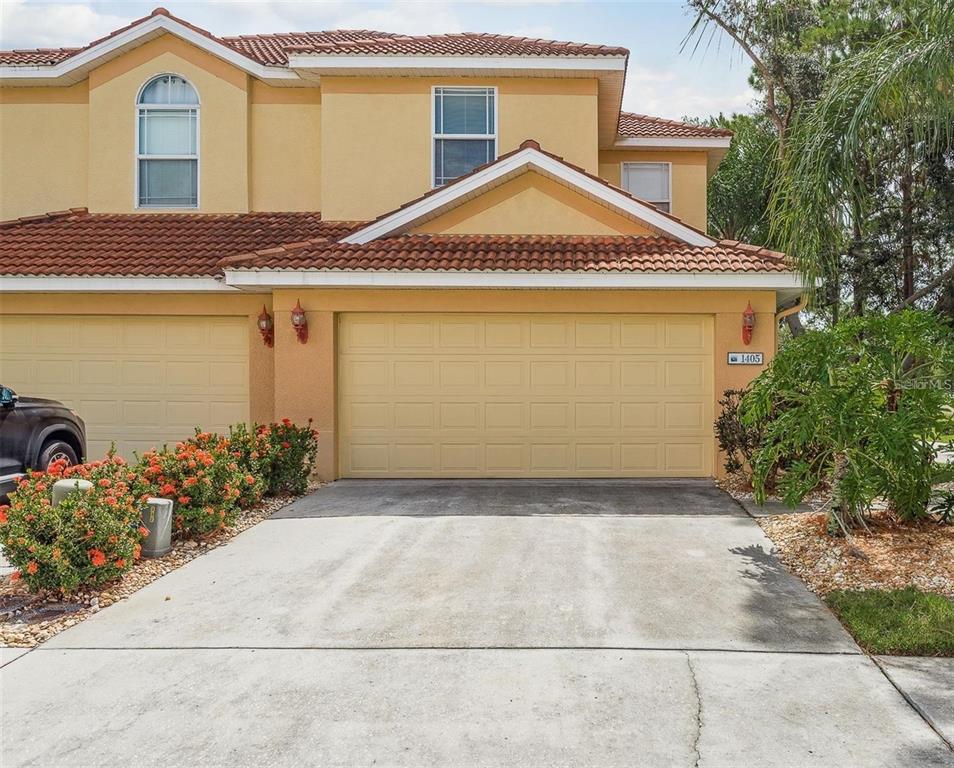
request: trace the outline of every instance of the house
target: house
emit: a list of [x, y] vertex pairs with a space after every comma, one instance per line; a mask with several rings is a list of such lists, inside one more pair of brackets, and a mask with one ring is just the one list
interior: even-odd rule
[[[621, 48], [481, 34], [414, 36], [354, 30], [218, 37], [160, 9], [83, 48], [0, 52], [0, 381], [20, 391], [65, 400], [86, 419], [92, 456], [114, 443], [126, 454], [190, 434], [195, 425], [218, 430], [242, 420], [313, 419], [320, 432], [322, 477], [532, 477], [711, 476], [721, 471], [712, 426], [721, 392], [747, 384], [773, 356], [778, 311], [796, 302], [803, 286], [779, 253], [706, 235], [706, 183], [730, 144], [724, 131], [619, 111], [629, 52]], [[729, 365], [732, 352], [760, 353], [763, 364]], [[754, 321], [749, 344], [742, 340], [746, 309]]]

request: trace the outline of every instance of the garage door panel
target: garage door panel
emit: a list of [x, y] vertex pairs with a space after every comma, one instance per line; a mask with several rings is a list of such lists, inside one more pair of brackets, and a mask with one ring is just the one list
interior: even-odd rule
[[600, 430], [611, 430], [618, 427], [619, 409], [619, 404], [615, 402], [576, 402], [574, 409], [574, 426], [577, 432]]
[[627, 473], [643, 473], [650, 474], [655, 472], [661, 465], [661, 459], [662, 445], [654, 440], [646, 442], [625, 442], [621, 444], [621, 469]]
[[88, 454], [93, 458], [101, 457], [113, 442], [120, 453], [130, 459], [133, 453], [191, 436], [195, 426], [222, 431], [231, 423], [248, 421], [248, 320], [243, 317], [102, 316], [0, 316], [0, 380], [25, 395], [54, 398], [75, 409], [86, 422]]
[[664, 444], [665, 458], [665, 469], [673, 473], [702, 472], [706, 464], [706, 452], [701, 442], [685, 442], [681, 443], [668, 443]]
[[617, 346], [616, 335], [616, 325], [609, 321], [597, 320], [575, 320], [575, 345], [577, 349], [607, 349]]
[[711, 475], [712, 452], [712, 324], [709, 318], [675, 316], [423, 315], [342, 315], [339, 324], [339, 456], [342, 476], [530, 476]]
[[574, 366], [575, 384], [575, 389], [609, 389], [615, 386], [618, 378], [618, 361], [612, 360], [586, 360], [576, 362]]
[[578, 443], [575, 447], [575, 468], [582, 472], [595, 472], [600, 473], [610, 471], [618, 465], [616, 454], [618, 447], [616, 443]]
[[34, 366], [32, 361], [24, 359], [16, 359], [6, 358], [0, 365], [0, 381], [24, 381], [31, 380], [34, 374]]
[[539, 360], [530, 362], [530, 390], [536, 392], [547, 389], [563, 389], [571, 383], [571, 375], [568, 361]]
[[439, 385], [442, 390], [457, 388], [477, 388], [480, 382], [480, 371], [481, 365], [478, 360], [451, 360], [438, 362], [439, 376]]
[[484, 425], [486, 430], [493, 431], [503, 431], [508, 430], [521, 431], [526, 429], [528, 420], [528, 409], [524, 403], [516, 402], [485, 402], [484, 407]]
[[620, 346], [632, 351], [643, 350], [655, 350], [660, 347], [660, 330], [663, 326], [662, 321], [651, 317], [645, 318], [627, 318], [622, 320], [620, 324]]
[[121, 364], [121, 377], [105, 380], [107, 384], [111, 382], [116, 385], [144, 387], [154, 386], [158, 382], [165, 380], [163, 374], [163, 363], [158, 360], [124, 360]]
[[514, 350], [521, 349], [527, 344], [526, 335], [526, 323], [505, 320], [487, 321], [484, 326], [485, 347], [489, 350]]
[[[397, 361], [393, 363], [393, 380], [395, 388], [416, 390], [433, 387], [437, 379], [435, 372], [435, 364], [429, 360], [410, 360], [408, 361]], [[387, 376], [387, 366], [385, 362], [379, 370], [384, 374], [382, 381], [392, 377]], [[375, 383], [367, 382], [373, 387]]]
[[440, 449], [440, 468], [446, 472], [462, 472], [468, 474], [480, 472], [483, 465], [483, 446], [478, 443], [442, 443]]

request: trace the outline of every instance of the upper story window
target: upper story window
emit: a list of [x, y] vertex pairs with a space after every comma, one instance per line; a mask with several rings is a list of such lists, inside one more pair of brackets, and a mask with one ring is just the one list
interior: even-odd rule
[[650, 203], [660, 210], [669, 213], [671, 209], [671, 181], [670, 164], [666, 162], [628, 162], [622, 164], [622, 187], [640, 200]]
[[167, 74], [151, 79], [141, 91], [137, 105], [137, 199], [139, 207], [198, 207], [198, 119], [199, 103], [196, 91], [184, 78]]
[[434, 168], [433, 183], [435, 187], [443, 185], [481, 165], [496, 159], [497, 119], [496, 101], [497, 91], [492, 87], [434, 87], [434, 119], [433, 134]]

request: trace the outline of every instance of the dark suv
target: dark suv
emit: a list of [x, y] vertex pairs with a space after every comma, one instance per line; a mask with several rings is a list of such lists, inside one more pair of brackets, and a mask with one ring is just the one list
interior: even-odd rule
[[83, 461], [86, 453], [85, 423], [72, 411], [58, 401], [38, 398], [20, 397], [11, 389], [0, 385], [0, 501], [14, 488], [18, 477], [28, 469], [45, 470], [53, 460], [66, 459], [71, 465]]

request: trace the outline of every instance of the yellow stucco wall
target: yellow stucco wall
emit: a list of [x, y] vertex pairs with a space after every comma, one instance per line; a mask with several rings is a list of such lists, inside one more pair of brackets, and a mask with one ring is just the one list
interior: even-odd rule
[[412, 231], [423, 233], [478, 234], [610, 235], [627, 234], [652, 234], [647, 228], [611, 210], [551, 179], [534, 172], [527, 172], [417, 227]]
[[599, 152], [599, 176], [617, 186], [621, 184], [621, 162], [664, 162], [671, 163], [671, 176], [672, 214], [698, 229], [705, 231], [707, 222], [706, 203], [707, 177], [707, 153], [703, 151], [604, 150]]
[[132, 293], [45, 293], [8, 293], [0, 296], [0, 315], [92, 315], [245, 316], [249, 325], [249, 414], [252, 421], [265, 422], [274, 419], [274, 357], [272, 349], [264, 345], [257, 327], [257, 317], [264, 304], [271, 309], [271, 296], [258, 294], [241, 294], [237, 292], [229, 295]]
[[[704, 314], [714, 316], [714, 401], [727, 389], [744, 387], [765, 366], [728, 366], [727, 352], [743, 350], [764, 352], [766, 364], [775, 356], [775, 293], [770, 291], [470, 290], [323, 289], [277, 290], [272, 296], [257, 294], [204, 295], [186, 294], [6, 294], [0, 298], [0, 314], [109, 315], [245, 315], [249, 324], [250, 418], [259, 422], [284, 417], [303, 423], [312, 418], [321, 433], [319, 462], [321, 477], [333, 480], [337, 475], [336, 317], [341, 312], [451, 312]], [[275, 318], [275, 349], [264, 346], [256, 327], [256, 318], [264, 301]], [[299, 299], [307, 314], [310, 335], [306, 344], [299, 343], [289, 321], [290, 310]], [[741, 315], [749, 301], [757, 313], [753, 343], [746, 348], [740, 340]], [[721, 475], [723, 462], [717, 457], [715, 465]]]
[[88, 83], [83, 82], [70, 87], [54, 87], [0, 88], [0, 220], [4, 220], [87, 205], [88, 133]]
[[[765, 366], [728, 366], [726, 352], [744, 350], [764, 352], [766, 364], [775, 356], [775, 294], [771, 291], [731, 291], [511, 290], [507, 291], [477, 290], [298, 289], [274, 291], [273, 298], [276, 320], [275, 347], [275, 413], [302, 423], [311, 418], [320, 432], [319, 473], [324, 480], [337, 478], [337, 446], [335, 316], [342, 312], [505, 312], [528, 313], [626, 313], [705, 314], [714, 316], [714, 400], [718, 400], [724, 390], [743, 386], [763, 370]], [[310, 334], [307, 344], [300, 344], [286, 318], [299, 299], [307, 314]], [[742, 313], [750, 300], [756, 313], [756, 326], [751, 346], [745, 347], [740, 340]], [[717, 456], [713, 464], [722, 475], [724, 462]]]
[[498, 155], [516, 149], [524, 139], [535, 138], [542, 147], [595, 174], [598, 164], [597, 139], [597, 80], [510, 78], [401, 78], [323, 77], [321, 120], [323, 217], [330, 220], [358, 220], [374, 218], [430, 190], [432, 177], [432, 87], [444, 85], [496, 86], [498, 90]]
[[180, 74], [192, 83], [199, 95], [199, 212], [244, 212], [249, 210], [248, 115], [248, 78], [243, 72], [171, 35], [163, 35], [92, 71], [89, 78], [89, 207], [92, 212], [136, 212], [135, 163], [136, 102], [140, 90], [151, 77], [165, 73]]
[[257, 211], [316, 211], [321, 209], [321, 94], [319, 88], [283, 88], [270, 86], [251, 79], [250, 118], [251, 209]]

